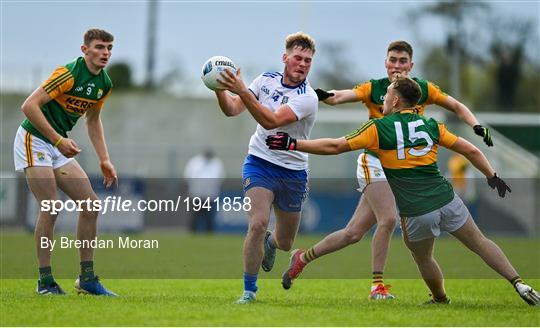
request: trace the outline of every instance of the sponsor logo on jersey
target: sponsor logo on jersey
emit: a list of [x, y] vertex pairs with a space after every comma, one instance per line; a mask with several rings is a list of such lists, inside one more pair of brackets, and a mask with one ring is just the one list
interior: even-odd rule
[[87, 99], [68, 95], [66, 95], [63, 97], [61, 96], [56, 99], [67, 111], [76, 113], [80, 114], [84, 114], [87, 110], [93, 107], [96, 103], [95, 101], [91, 101]]
[[277, 90], [275, 90], [271, 97], [275, 103], [276, 102], [280, 99], [279, 98], [283, 95], [283, 93]]

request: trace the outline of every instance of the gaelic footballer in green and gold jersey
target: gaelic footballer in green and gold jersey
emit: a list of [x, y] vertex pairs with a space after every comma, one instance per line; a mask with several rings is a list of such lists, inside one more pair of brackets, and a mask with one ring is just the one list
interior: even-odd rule
[[[499, 247], [483, 235], [475, 224], [459, 196], [455, 195], [450, 185], [441, 175], [436, 165], [438, 144], [462, 154], [488, 178], [488, 183], [491, 188], [496, 189], [501, 197], [511, 191], [504, 181], [498, 177], [481, 151], [467, 141], [452, 134], [441, 124], [417, 114], [414, 107], [422, 95], [417, 82], [407, 78], [398, 78], [389, 86], [383, 107], [384, 118], [371, 120], [358, 130], [342, 138], [334, 139], [297, 140], [282, 132], [268, 137], [266, 143], [270, 149], [285, 150], [297, 150], [317, 154], [336, 154], [359, 149], [369, 149], [377, 153], [397, 202], [402, 219], [402, 227], [405, 243], [410, 250], [422, 276], [432, 294], [432, 298], [429, 303], [449, 304], [450, 300], [446, 295], [442, 271], [433, 256], [434, 239], [443, 231], [449, 232], [483, 259], [488, 265], [512, 284], [521, 298], [530, 305], [540, 305], [540, 294], [531, 287], [525, 284]], [[314, 247], [305, 252], [297, 250], [293, 255], [289, 268], [285, 273], [290, 279], [297, 278], [305, 265], [311, 260], [306, 257], [316, 257]]]
[[[375, 79], [359, 84], [352, 89], [355, 93], [358, 101], [364, 103], [368, 110], [370, 119], [383, 117], [383, 104], [385, 95], [388, 87], [391, 83], [390, 79], [386, 77], [381, 79]], [[423, 115], [426, 106], [433, 104], [444, 106], [446, 98], [449, 97], [436, 85], [429, 81], [415, 77], [411, 78], [418, 83], [422, 91], [422, 96], [415, 107], [420, 115]]]
[[447, 130], [443, 124], [437, 122], [433, 119], [428, 119], [417, 114], [414, 109], [400, 111], [380, 119], [371, 120], [358, 130], [346, 136], [347, 141], [351, 150], [368, 149], [376, 153], [381, 162], [384, 172], [395, 196], [401, 216], [415, 216], [427, 213], [445, 205], [453, 199], [454, 193], [451, 185], [441, 174], [437, 165], [437, 154], [439, 144], [449, 149], [458, 138]]
[[[387, 54], [384, 63], [387, 73], [387, 77], [378, 79], [372, 79], [368, 81], [357, 85], [351, 89], [341, 90], [332, 90], [328, 92], [320, 89], [315, 89], [320, 100], [330, 105], [334, 105], [351, 102], [362, 102], [367, 107], [370, 119], [383, 117], [382, 112], [384, 98], [387, 88], [394, 79], [398, 76], [409, 77], [414, 65], [413, 60], [413, 48], [407, 41], [393, 41], [388, 45]], [[442, 92], [435, 83], [419, 78], [413, 78], [418, 84], [422, 91], [422, 96], [415, 107], [422, 116], [426, 106], [433, 104], [437, 105], [455, 113], [461, 120], [471, 126], [476, 134], [483, 137], [483, 141], [489, 146], [494, 146], [489, 129], [482, 126], [468, 107], [456, 99]]]
[[[46, 81], [40, 85], [52, 99], [52, 100], [40, 107], [47, 120], [58, 134], [67, 138], [67, 132], [72, 130], [78, 119], [82, 116], [89, 110], [93, 109], [100, 110], [111, 92], [112, 88], [112, 83], [107, 73], [103, 69], [96, 75], [90, 72], [83, 57], [80, 57], [75, 60], [63, 66], [57, 68]], [[22, 122], [22, 127], [33, 135], [51, 143], [56, 142], [47, 139], [36, 129], [27, 118]]]
[[[43, 202], [56, 200], [58, 187], [73, 201], [88, 200], [94, 201], [98, 200], [86, 173], [75, 159], [81, 150], [75, 141], [67, 136], [80, 117], [84, 116], [89, 138], [97, 156], [103, 177], [103, 182], [106, 188], [116, 185], [118, 180], [116, 170], [110, 159], [101, 120], [101, 111], [105, 101], [111, 93], [112, 83], [104, 69], [108, 63], [112, 53], [114, 36], [103, 29], [91, 28], [84, 35], [84, 41], [80, 48], [83, 56], [55, 70], [52, 75], [29, 95], [20, 108], [26, 118], [18, 129], [14, 140], [14, 162], [16, 171], [24, 171], [29, 188], [40, 205], [40, 210], [36, 221], [35, 238], [39, 270], [39, 278], [36, 291], [39, 295], [58, 294], [65, 294], [53, 277], [51, 265], [52, 247], [51, 243], [45, 246], [40, 242], [44, 239], [51, 240], [54, 236], [54, 227], [57, 216], [49, 210]], [[93, 266], [94, 247], [81, 247], [79, 251], [81, 273], [74, 284], [77, 293], [112, 296], [117, 296], [105, 288], [94, 273]], [[77, 239], [84, 244], [96, 239], [98, 212], [88, 208], [80, 211], [77, 226]]]

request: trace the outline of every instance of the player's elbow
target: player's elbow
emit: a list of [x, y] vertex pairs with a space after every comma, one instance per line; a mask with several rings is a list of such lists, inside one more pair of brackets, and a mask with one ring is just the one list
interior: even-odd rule
[[27, 116], [31, 109], [31, 103], [30, 105], [29, 101], [25, 101], [21, 106], [20, 110]]
[[221, 109], [223, 113], [226, 117], [234, 117], [240, 114], [243, 110], [243, 109], [236, 106], [237, 105], [233, 105], [231, 106], [220, 106]]
[[336, 141], [331, 142], [333, 143], [328, 144], [326, 148], [324, 153], [328, 155], [337, 155], [342, 153], [346, 151], [340, 143]]
[[261, 123], [261, 125], [264, 129], [269, 130], [275, 129], [279, 127], [279, 125], [273, 123], [267, 122], [263, 122], [265, 123]]
[[285, 111], [281, 113], [272, 113], [269, 115], [265, 115], [261, 118], [259, 123], [266, 129], [269, 130], [279, 128], [294, 122], [298, 120], [298, 117], [292, 111]]
[[218, 97], [218, 101], [219, 107], [224, 115], [227, 117], [233, 117], [238, 115], [243, 111], [243, 107], [233, 98], [227, 102], [227, 98], [223, 99], [222, 99]]
[[95, 118], [91, 117], [87, 117], [85, 122], [86, 124], [87, 129], [92, 129], [96, 126], [97, 120]]
[[264, 129], [269, 130], [275, 129], [281, 126], [279, 122], [273, 117], [266, 119], [259, 122]]
[[342, 153], [337, 147], [335, 147], [331, 149], [327, 152], [327, 154], [332, 155], [338, 155]]
[[482, 155], [482, 153], [476, 146], [472, 146], [472, 148], [467, 150], [467, 153], [468, 157], [474, 157]]
[[33, 112], [36, 112], [36, 107], [38, 112], [39, 110], [39, 105], [31, 102], [29, 101], [25, 101], [21, 107], [21, 110], [26, 117], [29, 119]]
[[473, 157], [481, 153], [479, 149], [477, 147], [470, 143], [465, 143], [467, 144], [463, 144], [459, 149], [457, 149], [458, 152], [467, 157]]

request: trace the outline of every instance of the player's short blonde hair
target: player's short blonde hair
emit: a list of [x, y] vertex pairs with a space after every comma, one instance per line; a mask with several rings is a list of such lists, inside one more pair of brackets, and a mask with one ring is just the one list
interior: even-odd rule
[[398, 76], [393, 83], [393, 88], [400, 94], [405, 106], [408, 107], [413, 107], [417, 104], [420, 99], [422, 95], [421, 89], [417, 82], [407, 77], [402, 76]]
[[88, 30], [87, 30], [84, 35], [84, 45], [89, 46], [92, 41], [94, 40], [98, 40], [106, 42], [113, 42], [114, 40], [114, 36], [110, 33], [102, 29], [96, 28], [92, 28]]
[[313, 38], [307, 34], [301, 31], [288, 35], [285, 40], [285, 47], [286, 51], [290, 51], [296, 47], [300, 47], [302, 50], [307, 49], [311, 50], [314, 55], [315, 51], [315, 42]]

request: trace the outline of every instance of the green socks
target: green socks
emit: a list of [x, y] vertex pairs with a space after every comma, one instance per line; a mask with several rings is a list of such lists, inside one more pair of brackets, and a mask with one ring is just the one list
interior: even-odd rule
[[95, 277], [94, 272], [93, 265], [93, 261], [82, 261], [81, 263], [80, 261], [81, 272], [81, 276], [80, 274], [81, 280], [86, 281], [93, 279]]
[[52, 274], [52, 270], [51, 266], [46, 266], [48, 267], [43, 267], [39, 268], [39, 280], [41, 285], [49, 286], [50, 285], [55, 282], [54, 278]]

